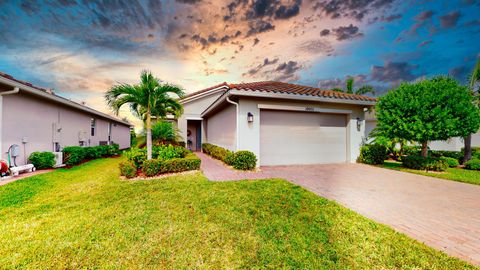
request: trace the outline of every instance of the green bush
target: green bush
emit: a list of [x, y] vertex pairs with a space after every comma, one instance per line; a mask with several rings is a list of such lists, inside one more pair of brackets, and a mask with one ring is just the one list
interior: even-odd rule
[[51, 152], [35, 152], [31, 153], [28, 159], [37, 169], [43, 169], [52, 168], [55, 164], [55, 156], [56, 155]]
[[86, 152], [87, 152], [84, 147], [76, 146], [67, 146], [69, 147], [64, 147], [62, 151], [63, 153], [64, 163], [67, 165], [76, 165], [82, 162], [86, 157]]
[[415, 155], [411, 156], [406, 156], [402, 157], [402, 163], [404, 167], [417, 170], [436, 171], [444, 171], [448, 168], [448, 164], [443, 160], [438, 159], [440, 158], [427, 157], [417, 156], [418, 155]]
[[460, 162], [463, 160], [463, 153], [459, 151], [446, 151], [436, 150], [432, 150], [430, 151], [429, 152], [429, 156], [436, 158], [445, 157], [456, 159], [459, 163]]
[[409, 156], [411, 156], [420, 155], [421, 151], [421, 146], [412, 146], [404, 145], [402, 148], [402, 155]]
[[439, 159], [445, 162], [449, 167], [454, 168], [459, 166], [460, 164], [458, 160], [454, 158], [444, 156], [440, 156], [442, 157], [439, 157]]
[[125, 151], [125, 155], [129, 161], [133, 163], [136, 167], [136, 168], [140, 169], [142, 166], [147, 157], [146, 149], [145, 148], [141, 149], [137, 148], [132, 148], [128, 151]]
[[236, 151], [234, 155], [233, 160], [233, 164], [232, 164], [235, 169], [244, 170], [251, 170], [255, 168], [256, 166], [257, 159], [254, 153], [253, 153], [249, 151]]
[[184, 158], [175, 158], [167, 160], [157, 159], [147, 160], [143, 162], [142, 172], [148, 177], [150, 177], [166, 173], [183, 172], [181, 171], [197, 170], [200, 168], [201, 160], [197, 156], [192, 153], [188, 153]]
[[127, 162], [123, 162], [119, 164], [120, 172], [121, 175], [126, 177], [127, 178], [133, 178], [137, 176], [137, 169], [133, 163], [128, 161]]
[[387, 149], [385, 146], [377, 144], [371, 144], [373, 145], [368, 145], [362, 146], [360, 150], [360, 154], [357, 160], [357, 162], [361, 162], [361, 163], [377, 165], [378, 164], [383, 164], [385, 160], [388, 156], [387, 155]]
[[176, 158], [182, 158], [186, 156], [187, 153], [188, 155], [188, 150], [183, 147], [179, 146], [174, 146], [170, 144], [169, 145], [165, 145], [155, 146], [153, 149], [152, 157], [156, 159], [161, 159], [166, 160]]
[[[480, 159], [480, 147], [472, 147], [472, 159]], [[463, 160], [464, 152], [464, 148], [462, 148], [461, 151], [462, 156], [462, 160]]]
[[472, 159], [465, 163], [465, 168], [471, 170], [480, 170], [480, 159], [478, 159], [474, 158], [476, 159]]
[[227, 165], [232, 166], [233, 166], [235, 160], [235, 156], [233, 151], [230, 151], [228, 150], [225, 157], [224, 161]]
[[234, 152], [212, 144], [205, 143], [201, 145], [204, 153], [222, 161], [228, 165], [232, 166], [236, 169], [243, 170], [250, 170], [256, 167], [257, 158], [256, 158], [255, 154], [249, 151], [242, 151]]
[[64, 156], [64, 163], [67, 165], [76, 165], [87, 159], [94, 159], [102, 157], [107, 157], [119, 154], [119, 147], [117, 143], [112, 145], [104, 145], [88, 147], [72, 146], [64, 147], [62, 151]]

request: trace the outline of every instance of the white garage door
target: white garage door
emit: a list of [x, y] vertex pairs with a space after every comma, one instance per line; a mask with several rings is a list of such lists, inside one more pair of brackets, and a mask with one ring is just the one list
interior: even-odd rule
[[305, 112], [282, 111], [268, 110], [261, 110], [260, 121], [260, 157], [261, 165], [281, 165], [304, 164], [333, 163], [342, 163], [346, 162], [346, 115]]

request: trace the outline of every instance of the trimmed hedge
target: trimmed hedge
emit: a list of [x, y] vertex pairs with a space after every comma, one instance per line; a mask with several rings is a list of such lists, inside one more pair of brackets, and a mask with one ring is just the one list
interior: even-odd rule
[[236, 151], [233, 156], [233, 160], [232, 164], [235, 169], [242, 170], [251, 170], [255, 168], [256, 166], [257, 159], [254, 153], [253, 153], [249, 151]]
[[[164, 145], [156, 146], [152, 147], [152, 159], [157, 159], [166, 160], [176, 158], [182, 158], [186, 156], [190, 151], [189, 151], [183, 147], [179, 146], [175, 146], [171, 145]], [[143, 163], [147, 158], [147, 148], [131, 148], [130, 150], [125, 152], [126, 157], [130, 161], [139, 169], [141, 169]]]
[[119, 144], [114, 144], [112, 145], [104, 145], [88, 147], [72, 146], [64, 147], [62, 151], [64, 156], [64, 163], [71, 166], [76, 165], [87, 159], [94, 159], [102, 157], [107, 157], [119, 154]]
[[35, 152], [31, 153], [28, 159], [35, 167], [37, 169], [43, 169], [52, 168], [55, 164], [55, 156], [56, 155], [51, 152]]
[[448, 166], [452, 168], [458, 167], [460, 164], [458, 160], [454, 158], [444, 156], [440, 156], [442, 157], [439, 157], [439, 159], [447, 163]]
[[429, 156], [436, 158], [445, 157], [456, 159], [458, 162], [462, 162], [464, 154], [462, 152], [458, 151], [446, 151], [434, 150], [430, 150], [429, 152]]
[[388, 156], [387, 153], [387, 149], [385, 146], [377, 144], [374, 144], [370, 145], [366, 145], [362, 146], [360, 150], [360, 154], [357, 160], [357, 162], [368, 164], [376, 165], [383, 164], [385, 160]]
[[189, 153], [183, 158], [175, 158], [166, 160], [160, 159], [156, 159], [146, 160], [143, 162], [142, 171], [147, 177], [150, 177], [166, 173], [172, 173], [193, 170], [198, 170], [200, 167], [201, 161], [194, 153]]
[[474, 158], [476, 159], [472, 159], [465, 163], [465, 168], [469, 170], [480, 170], [480, 159], [478, 159]]
[[137, 176], [137, 169], [133, 163], [128, 161], [127, 162], [123, 162], [119, 164], [120, 172], [121, 175], [126, 177], [127, 178], [133, 178]]
[[243, 150], [235, 152], [226, 149], [209, 143], [202, 144], [202, 149], [204, 153], [213, 157], [214, 158], [222, 161], [228, 165], [240, 170], [253, 170], [256, 166], [257, 159], [254, 153], [250, 151]]
[[417, 170], [436, 171], [444, 171], [448, 168], [448, 164], [443, 160], [438, 159], [440, 158], [426, 157], [427, 158], [420, 156], [415, 155], [413, 156], [406, 156], [402, 157], [402, 163], [404, 167]]

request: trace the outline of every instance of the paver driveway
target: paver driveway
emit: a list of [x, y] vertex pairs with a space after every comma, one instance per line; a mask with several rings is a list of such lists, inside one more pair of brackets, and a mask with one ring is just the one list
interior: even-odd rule
[[208, 178], [213, 181], [222, 181], [246, 179], [282, 178], [299, 185], [323, 197], [334, 200], [347, 207], [367, 217], [392, 227], [428, 245], [475, 264], [480, 265], [480, 186], [445, 180], [358, 164], [307, 165], [301, 166], [282, 166], [262, 167], [260, 172], [240, 172], [230, 170], [221, 163], [201, 153], [196, 153], [202, 160], [201, 169]]

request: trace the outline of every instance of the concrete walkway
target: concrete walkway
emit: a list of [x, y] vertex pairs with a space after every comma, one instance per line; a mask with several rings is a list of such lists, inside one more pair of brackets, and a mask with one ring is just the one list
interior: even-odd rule
[[406, 234], [430, 246], [480, 266], [480, 186], [456, 182], [391, 170], [360, 164], [341, 164], [262, 167], [259, 172], [240, 172], [231, 170], [222, 163], [207, 156], [202, 153], [196, 153], [202, 160], [201, 169], [207, 178], [213, 181], [224, 181], [246, 179], [282, 178], [301, 186], [323, 197], [334, 200], [347, 207], [369, 218], [392, 227], [398, 231]]

